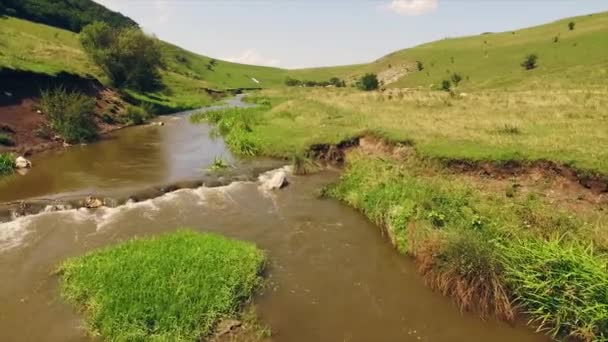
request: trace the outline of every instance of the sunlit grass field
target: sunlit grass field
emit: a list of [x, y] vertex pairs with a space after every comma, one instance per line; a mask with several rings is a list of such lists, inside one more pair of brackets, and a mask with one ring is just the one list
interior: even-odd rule
[[290, 89], [286, 90], [265, 90], [261, 95], [269, 98], [274, 105], [266, 110], [252, 109], [251, 130], [243, 134], [256, 144], [261, 154], [287, 157], [296, 152], [302, 152], [317, 143], [334, 143], [368, 132], [374, 132], [394, 141], [411, 142], [419, 153], [428, 157], [499, 162], [514, 160], [524, 161], [551, 160], [585, 170], [603, 174], [608, 173], [608, 113], [608, 90], [482, 91], [454, 97], [445, 92], [401, 90], [368, 93], [347, 89]]
[[217, 235], [181, 231], [152, 238], [130, 240], [125, 243], [95, 251], [66, 261], [59, 268], [62, 280], [62, 295], [85, 313], [89, 331], [105, 340], [118, 341], [198, 341], [212, 333], [220, 319], [237, 317], [244, 302], [250, 299], [254, 291], [260, 284], [260, 275], [265, 263], [265, 255], [252, 244], [227, 239]]

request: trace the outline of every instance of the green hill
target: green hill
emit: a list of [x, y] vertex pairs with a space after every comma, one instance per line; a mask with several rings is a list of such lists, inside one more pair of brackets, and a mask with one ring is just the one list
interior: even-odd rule
[[138, 24], [131, 19], [117, 12], [112, 11], [93, 1], [89, 0], [55, 0], [51, 1], [45, 0], [2, 0], [0, 3], [0, 15], [7, 15], [62, 28], [78, 32], [85, 26], [95, 21], [103, 21], [113, 26], [136, 26]]
[[[565, 19], [539, 26], [513, 31], [457, 38], [449, 38], [398, 51], [377, 60], [369, 64], [328, 68], [314, 68], [291, 71], [295, 78], [321, 80], [334, 76], [352, 80], [368, 72], [376, 73], [380, 75], [398, 75], [392, 82], [386, 82], [388, 87], [400, 88], [407, 87], [428, 87], [439, 84], [456, 72], [463, 76], [462, 89], [481, 89], [520, 86], [528, 87], [553, 85], [562, 88], [568, 88], [583, 84], [587, 87], [604, 86], [608, 65], [608, 12]], [[531, 71], [524, 70], [520, 65], [527, 54], [537, 54], [539, 67]], [[416, 61], [422, 62], [424, 69], [419, 72]], [[570, 30], [568, 25], [571, 21], [575, 23], [574, 30]]]
[[[152, 93], [141, 93], [125, 90], [133, 97], [153, 103], [163, 107], [176, 109], [191, 108], [207, 104], [211, 101], [207, 89], [219, 90], [233, 88], [256, 88], [276, 86], [282, 84], [287, 72], [282, 69], [239, 64], [216, 60], [211, 64], [212, 58], [195, 54], [163, 41], [162, 46], [166, 66], [161, 72], [165, 89]], [[108, 82], [100, 69], [92, 63], [80, 46], [77, 33], [46, 25], [11, 17], [0, 18], [0, 68], [28, 71], [51, 75], [65, 72], [87, 77], [94, 77], [107, 84]]]

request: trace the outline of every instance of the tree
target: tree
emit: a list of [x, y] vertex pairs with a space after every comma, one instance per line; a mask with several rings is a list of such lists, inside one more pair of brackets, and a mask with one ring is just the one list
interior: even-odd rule
[[103, 22], [96, 22], [85, 27], [81, 33], [80, 40], [85, 51], [89, 56], [106, 74], [115, 86], [120, 87], [125, 86], [140, 90], [147, 90], [156, 88], [161, 85], [159, 69], [163, 64], [161, 50], [158, 40], [143, 33], [140, 29], [133, 27], [115, 28]]
[[523, 67], [527, 70], [531, 70], [536, 68], [537, 66], [537, 60], [538, 58], [536, 54], [530, 54], [528, 55], [527, 55], [521, 65]]
[[299, 86], [303, 83], [299, 80], [295, 79], [288, 76], [285, 80], [285, 85], [290, 86]]
[[416, 61], [418, 71], [420, 71], [424, 70], [424, 66], [422, 62], [420, 61]]
[[441, 90], [449, 92], [451, 89], [452, 84], [451, 84], [450, 80], [443, 80], [441, 86]]
[[376, 90], [379, 86], [379, 82], [376, 74], [370, 73], [365, 75], [360, 79], [360, 80], [358, 85], [360, 89], [367, 91]]
[[572, 22], [572, 21], [568, 23], [568, 27], [570, 31], [574, 30], [575, 26], [575, 22]]
[[454, 73], [451, 77], [451, 81], [455, 84], [453, 85], [457, 87], [462, 80], [462, 76], [460, 74], [456, 73]]

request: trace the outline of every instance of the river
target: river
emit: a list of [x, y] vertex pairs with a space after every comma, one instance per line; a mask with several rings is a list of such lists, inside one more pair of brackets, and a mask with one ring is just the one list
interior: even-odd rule
[[[84, 331], [82, 317], [58, 295], [58, 278], [52, 273], [57, 264], [66, 258], [100, 247], [114, 244], [129, 238], [170, 232], [180, 227], [220, 233], [226, 236], [254, 242], [269, 254], [268, 287], [254, 299], [261, 322], [270, 325], [275, 341], [546, 341], [543, 337], [520, 325], [514, 327], [492, 319], [481, 320], [475, 314], [461, 313], [450, 300], [428, 289], [419, 275], [412, 260], [397, 253], [379, 230], [356, 211], [336, 201], [316, 197], [318, 189], [336, 180], [339, 175], [331, 170], [310, 176], [291, 177], [291, 184], [282, 191], [270, 192], [262, 190], [256, 181], [237, 181], [225, 186], [182, 189], [145, 200], [92, 210], [84, 208], [42, 213], [20, 217], [0, 225], [0, 341], [91, 341]], [[190, 124], [186, 113], [162, 118], [166, 125], [128, 128], [99, 143], [40, 154], [33, 159], [34, 167], [28, 175], [9, 177], [0, 184], [0, 201], [46, 198], [58, 199], [95, 193], [105, 196], [121, 195], [154, 185], [198, 178], [215, 156], [221, 155], [237, 165], [237, 172], [271, 168], [272, 161], [238, 160], [227, 152], [221, 140], [209, 139], [209, 126]], [[231, 105], [241, 105], [238, 99]]]

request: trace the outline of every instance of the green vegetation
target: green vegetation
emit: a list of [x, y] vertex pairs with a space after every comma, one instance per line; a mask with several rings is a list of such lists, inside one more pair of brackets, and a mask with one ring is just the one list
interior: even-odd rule
[[116, 87], [127, 87], [139, 90], [146, 90], [155, 89], [161, 87], [159, 69], [162, 65], [162, 58], [160, 44], [156, 39], [146, 35], [138, 28], [133, 27], [123, 28], [114, 28], [103, 22], [96, 22], [85, 27], [80, 34], [80, 41], [85, 51], [94, 62], [101, 68]]
[[212, 171], [219, 171], [227, 168], [231, 166], [226, 162], [222, 156], [215, 156], [213, 162], [209, 169]]
[[374, 74], [370, 73], [363, 76], [358, 83], [358, 87], [362, 90], [366, 91], [377, 90], [379, 86], [379, 82], [376, 74]]
[[537, 61], [538, 59], [537, 55], [533, 54], [528, 54], [530, 55], [527, 55], [521, 65], [523, 67], [527, 70], [531, 70], [536, 68], [537, 66]]
[[6, 133], [4, 133], [0, 132], [0, 145], [8, 146], [12, 146], [14, 145], [14, 141], [12, 140], [11, 136]]
[[62, 279], [62, 293], [72, 303], [85, 312], [89, 330], [94, 334], [98, 334], [104, 339], [116, 341], [197, 341], [211, 334], [219, 320], [237, 316], [243, 304], [250, 299], [254, 290], [260, 285], [260, 275], [265, 263], [265, 256], [256, 247], [248, 243], [231, 240], [215, 235], [182, 231], [158, 237], [132, 240], [122, 244], [102, 249], [64, 262], [59, 268]]
[[40, 105], [43, 111], [48, 118], [51, 128], [62, 136], [61, 137], [68, 143], [80, 143], [88, 141], [96, 137], [97, 133], [97, 128], [92, 115], [93, 110], [95, 105], [94, 100], [76, 91], [69, 91], [64, 88], [58, 88], [45, 91], [43, 91], [41, 96]]
[[0, 175], [5, 175], [13, 173], [14, 169], [15, 158], [13, 154], [9, 153], [0, 153]]
[[124, 117], [126, 118], [128, 124], [139, 125], [144, 123], [153, 117], [153, 113], [152, 115], [149, 108], [147, 111], [145, 108], [140, 107], [131, 105], [127, 105], [126, 110]]
[[259, 107], [222, 109], [213, 111], [208, 111], [195, 114], [189, 118], [194, 122], [200, 122], [205, 121], [216, 125], [216, 133], [220, 135], [224, 136], [225, 141], [232, 151], [243, 156], [253, 156], [259, 153], [259, 144], [256, 136], [252, 134], [252, 128], [259, 123], [260, 114], [268, 109], [261, 106]]
[[138, 26], [135, 22], [129, 18], [119, 13], [111, 11], [96, 2], [89, 0], [56, 0], [52, 1], [44, 0], [2, 0], [0, 7], [0, 15], [9, 15], [73, 31], [78, 32], [85, 26], [95, 21], [103, 21], [115, 27], [130, 26]]
[[296, 79], [292, 78], [288, 76], [285, 81], [285, 85], [293, 87], [294, 86], [317, 87], [327, 87], [331, 86], [336, 87], [346, 87], [346, 82], [337, 77], [333, 77], [328, 80], [330, 81], [319, 81], [307, 80], [303, 81]]
[[348, 166], [340, 181], [324, 192], [360, 210], [375, 223], [386, 228], [393, 242], [400, 251], [415, 256], [428, 283], [445, 294], [453, 296], [464, 309], [478, 309], [483, 315], [491, 312], [508, 319], [513, 318], [515, 308], [509, 299], [515, 298], [515, 304], [528, 313], [542, 330], [550, 331], [555, 337], [577, 337], [587, 341], [603, 341], [607, 339], [608, 309], [608, 274], [606, 270], [608, 258], [599, 251], [605, 251], [608, 246], [600, 240], [594, 240], [589, 232], [602, 227], [594, 220], [583, 221], [531, 197], [511, 198], [478, 190], [456, 175], [445, 174], [438, 166], [422, 162], [414, 157], [402, 160], [385, 156], [373, 157], [360, 153], [350, 154]]
[[[371, 63], [355, 66], [303, 69], [290, 72], [290, 76], [302, 79], [323, 80], [332, 75], [348, 81], [356, 79], [367, 73], [375, 73], [380, 76], [383, 72], [404, 64], [409, 71], [394, 81], [382, 86], [393, 88], [428, 88], [438, 87], [446, 75], [456, 71], [467, 76], [466, 83], [462, 85], [464, 91], [499, 89], [535, 90], [552, 88], [557, 89], [604, 89], [608, 62], [605, 57], [605, 52], [608, 47], [605, 37], [605, 29], [608, 25], [608, 12], [565, 19], [539, 26], [513, 31], [455, 38], [449, 38], [394, 52]], [[523, 56], [533, 51], [541, 62], [533, 74], [520, 67]], [[568, 22], [576, 22], [576, 30], [570, 30], [568, 26]], [[552, 43], [555, 35], [559, 35], [559, 44]]]
[[[227, 110], [225, 115], [208, 113], [212, 123], [217, 123], [221, 133], [226, 133], [231, 147], [243, 143], [251, 153], [290, 158], [294, 152], [306, 152], [311, 145], [319, 143], [335, 144], [346, 139], [368, 132], [378, 132], [392, 141], [412, 141], [419, 155], [444, 160], [466, 160], [474, 162], [490, 161], [499, 164], [508, 161], [518, 161], [525, 164], [537, 160], [552, 160], [591, 173], [608, 174], [608, 152], [602, 147], [608, 145], [608, 133], [600, 123], [607, 120], [604, 109], [608, 104], [608, 93], [599, 90], [577, 91], [490, 91], [471, 93], [464, 97], [429, 91], [389, 90], [383, 93], [366, 93], [348, 89], [326, 89], [290, 88], [279, 90], [267, 90], [262, 93], [274, 107]], [[231, 134], [231, 127], [237, 127], [238, 134]]]

